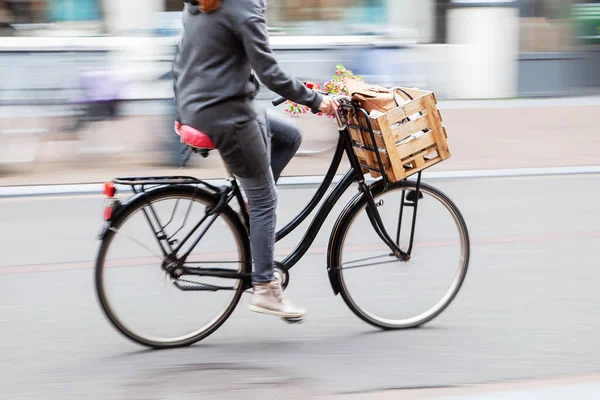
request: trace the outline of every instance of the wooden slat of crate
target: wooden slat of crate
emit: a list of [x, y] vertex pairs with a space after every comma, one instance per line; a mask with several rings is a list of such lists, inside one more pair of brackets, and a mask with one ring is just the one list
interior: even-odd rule
[[367, 151], [364, 149], [355, 147], [354, 150], [354, 152], [358, 158], [361, 163], [364, 163], [364, 160], [366, 160], [366, 156], [367, 157], [365, 153]]
[[[374, 153], [366, 148], [356, 148], [355, 146], [354, 151], [358, 159], [361, 164], [369, 167], [379, 169], [378, 163], [372, 161], [372, 157], [374, 157]], [[382, 175], [377, 172], [366, 168], [362, 168], [363, 173], [369, 173], [372, 177], [376, 178]]]
[[[397, 181], [437, 163], [450, 156], [446, 140], [447, 134], [441, 124], [441, 116], [436, 106], [436, 100], [433, 93], [414, 89], [405, 89], [415, 99], [381, 116], [376, 119], [385, 143], [387, 154], [391, 164], [385, 172], [390, 180]], [[413, 134], [428, 129], [421, 137], [399, 145], [398, 142]], [[425, 160], [424, 156], [436, 150], [438, 156], [429, 160]], [[405, 119], [419, 113], [424, 114], [413, 120], [406, 123]], [[390, 128], [396, 123], [400, 123], [399, 127]]]
[[349, 128], [352, 140], [359, 143], [363, 143], [363, 140], [362, 135], [359, 128], [355, 127], [351, 127]]
[[[352, 139], [356, 141], [361, 141], [361, 139], [358, 128], [355, 128], [351, 126], [349, 126], [349, 129]], [[351, 111], [347, 111], [346, 117], [349, 125], [356, 125], [359, 123], [356, 120], [354, 113]]]
[[[375, 147], [370, 134], [367, 130], [368, 126], [364, 115], [360, 114], [360, 120], [354, 116], [357, 114], [349, 111], [347, 116], [349, 124], [354, 125], [349, 127], [351, 137], [356, 142], [374, 149], [381, 149], [379, 154], [385, 170], [391, 168], [390, 162], [388, 158], [384, 141], [379, 130], [379, 126], [376, 120], [370, 118], [371, 128], [374, 132], [375, 142]], [[379, 170], [380, 168], [376, 153], [367, 149], [363, 149], [355, 147], [354, 151], [360, 163]], [[382, 176], [379, 172], [364, 168], [363, 173], [368, 173], [375, 178]], [[361, 125], [366, 130], [362, 130], [358, 127]]]
[[[424, 156], [425, 153], [424, 152], [412, 157], [411, 163], [415, 165], [414, 166], [415, 169], [421, 168], [424, 164], [425, 163]], [[406, 169], [405, 172], [406, 174]]]
[[[413, 99], [417, 99], [423, 97], [424, 95], [431, 94], [434, 96], [433, 92], [429, 91], [425, 91], [420, 89], [415, 88], [411, 88], [401, 87], [402, 91], [403, 91], [409, 94]], [[402, 92], [398, 92], [401, 96], [405, 97], [405, 96]]]
[[[391, 169], [391, 165], [390, 160], [386, 151], [380, 151], [380, 156], [383, 166], [383, 168], [384, 172], [392, 170]], [[380, 168], [378, 163], [376, 160], [374, 167], [378, 169]], [[376, 173], [375, 172], [376, 176], [372, 173], [371, 176], [373, 177], [378, 177], [382, 175]], [[375, 171], [370, 171], [373, 172]]]
[[379, 149], [385, 149], [385, 142], [384, 142], [382, 134], [380, 130], [380, 127], [377, 120], [372, 118], [370, 118], [371, 126], [374, 132], [375, 140], [376, 138], [376, 143]]
[[434, 135], [437, 147], [438, 153], [442, 159], [446, 159], [450, 157], [450, 152], [447, 144], [446, 137], [445, 128], [442, 127], [441, 122], [441, 114], [437, 108], [436, 104], [436, 100], [432, 93], [432, 96], [427, 96], [423, 98], [425, 106], [428, 110], [428, 114], [427, 116], [430, 122], [433, 126], [432, 134]]
[[359, 142], [362, 143], [362, 137], [358, 128], [353, 127], [349, 127], [350, 134], [353, 141]]
[[[377, 149], [379, 150], [379, 155], [382, 163], [384, 167], [384, 171], [388, 170], [391, 166], [387, 151], [386, 150], [386, 145], [382, 133], [381, 133], [379, 124], [377, 120], [370, 118], [371, 126], [374, 131], [374, 135], [376, 140]], [[373, 164], [372, 167], [379, 169], [380, 168], [379, 164], [377, 160], [377, 156], [375, 153], [372, 160]], [[372, 173], [371, 176], [376, 177], [382, 176], [380, 174]]]
[[[352, 140], [363, 145], [364, 141], [361, 130], [357, 127], [349, 126], [349, 130]], [[370, 165], [370, 157], [366, 154], [364, 150], [355, 147], [354, 150], [360, 164], [366, 165]], [[355, 116], [354, 112], [348, 110], [347, 115], [348, 124], [357, 126], [358, 122]], [[371, 172], [367, 169], [363, 167], [362, 172], [365, 173]]]
[[403, 140], [409, 136], [418, 132], [422, 131], [426, 129], [432, 129], [432, 124], [426, 114], [416, 119], [402, 124], [398, 127], [392, 128], [392, 133], [395, 138], [396, 142]]
[[[360, 148], [354, 147], [354, 152], [356, 155], [358, 160], [361, 165], [369, 165], [369, 163], [366, 153], [365, 155], [366, 150]], [[363, 173], [367, 173], [370, 171], [369, 170], [365, 168], [361, 168]]]
[[[377, 157], [374, 152], [367, 149], [363, 149], [355, 148], [355, 153], [361, 164], [369, 166], [369, 167], [379, 169], [379, 165], [377, 161]], [[371, 134], [357, 127], [350, 127], [351, 136], [355, 141], [371, 148], [378, 148], [372, 145]], [[359, 118], [355, 118], [351, 121], [353, 125], [358, 125], [367, 128], [366, 118], [361, 114]], [[363, 173], [368, 173], [375, 178], [382, 176], [378, 172], [369, 169], [363, 168]], [[375, 134], [377, 144], [382, 148], [384, 148], [382, 139]]]
[[384, 141], [390, 163], [389, 167], [386, 171], [386, 174], [391, 181], [398, 181], [406, 178], [406, 168], [399, 152], [397, 142], [417, 131], [420, 126], [423, 129], [427, 128], [428, 122], [423, 115], [414, 121], [403, 123], [392, 131], [392, 126], [421, 111], [424, 111], [425, 104], [420, 97], [406, 104], [392, 110], [376, 119], [380, 128]]
[[[353, 149], [355, 153], [360, 164], [374, 168], [380, 168], [376, 165], [372, 165], [371, 158], [372, 152], [364, 148], [356, 147], [356, 145]], [[370, 173], [373, 177], [377, 177], [382, 176], [376, 172], [369, 169], [363, 167], [362, 170], [363, 173]]]
[[421, 165], [414, 168], [408, 169], [405, 172], [406, 176], [409, 176], [420, 171], [430, 167], [444, 160], [440, 157], [436, 157], [436, 158], [430, 160], [424, 161], [425, 162]]
[[387, 114], [385, 114], [377, 118], [377, 120], [387, 152], [387, 157], [389, 160], [389, 165], [384, 166], [386, 174], [391, 181], [403, 180], [404, 170], [402, 166], [402, 162], [396, 149], [396, 140], [392, 132], [388, 119]]
[[404, 144], [397, 146], [399, 157], [403, 159], [410, 155], [415, 153], [422, 149], [435, 145], [435, 138], [431, 132], [427, 132], [422, 136]]
[[[377, 145], [372, 141], [371, 134], [361, 129], [362, 141], [366, 146], [377, 148]], [[369, 151], [366, 153], [368, 154], [367, 165], [368, 165], [374, 168], [379, 168], [376, 153]], [[367, 128], [367, 120], [365, 116], [359, 113], [358, 118], [358, 124], [362, 127]]]
[[403, 164], [407, 164], [412, 162], [420, 158], [424, 158], [424, 156], [436, 150], [435, 144], [426, 148], [422, 148], [418, 151], [407, 156], [402, 158], [402, 162]]
[[418, 98], [413, 100], [406, 104], [399, 107], [393, 109], [386, 113], [387, 119], [389, 123], [394, 124], [403, 120], [424, 109], [423, 98]]

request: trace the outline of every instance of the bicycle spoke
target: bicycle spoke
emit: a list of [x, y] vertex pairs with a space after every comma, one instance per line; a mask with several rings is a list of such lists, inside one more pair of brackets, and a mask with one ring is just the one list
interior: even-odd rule
[[387, 264], [399, 262], [402, 261], [399, 259], [395, 259], [387, 261], [378, 262], [361, 264], [360, 265], [344, 266], [350, 264], [371, 259], [376, 259], [384, 257], [389, 257], [394, 255], [388, 254], [386, 255], [372, 257], [360, 260], [356, 260], [345, 263], [338, 269], [343, 270], [359, 268], [362, 268], [372, 266]]
[[[149, 228], [152, 232], [158, 244], [162, 251], [164, 256], [171, 252], [170, 244], [167, 241], [167, 247], [166, 249], [163, 243], [162, 238], [167, 237], [162, 228], [160, 221], [157, 216], [151, 204], [142, 207], [141, 210], [145, 217], [148, 224]], [[149, 214], [145, 208], [149, 207], [152, 215], [153, 215], [156, 222], [153, 222]], [[159, 226], [157, 231], [154, 225], [155, 223]]]
[[[193, 201], [190, 201], [190, 204], [187, 210], [183, 220], [180, 228], [177, 230], [170, 236], [168, 238], [169, 241], [178, 233], [183, 229], [183, 227], [185, 224], [191, 211], [191, 209], [194, 203]], [[177, 205], [177, 203], [175, 207], [176, 209]]]
[[110, 230], [117, 234], [119, 234], [119, 233], [124, 237], [137, 244], [141, 247], [147, 250], [154, 256], [160, 260], [165, 262], [165, 258], [162, 256], [157, 255], [153, 250], [136, 239], [124, 233], [122, 233], [117, 229], [111, 226]]
[[187, 261], [185, 262], [186, 266], [188, 264], [237, 264], [243, 262], [240, 260], [236, 260], [238, 261]]
[[162, 227], [163, 230], [172, 222], [178, 206], [179, 202], [180, 199], [177, 199], [175, 203], [175, 204], [172, 214], [171, 212], [171, 216], [168, 222], [163, 226]]
[[345, 264], [350, 264], [359, 262], [372, 260], [388, 256], [393, 256], [393, 254], [389, 253], [391, 254], [385, 255], [375, 256], [363, 258], [351, 261], [349, 261]]

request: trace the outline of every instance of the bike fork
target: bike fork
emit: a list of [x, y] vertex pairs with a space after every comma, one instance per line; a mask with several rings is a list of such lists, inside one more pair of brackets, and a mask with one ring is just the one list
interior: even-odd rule
[[[416, 218], [418, 201], [420, 197], [420, 189], [421, 173], [418, 173], [414, 202], [410, 204], [405, 203], [404, 198], [404, 190], [402, 196], [402, 201], [399, 214], [397, 233], [395, 242], [389, 235], [384, 225], [373, 196], [368, 187], [364, 181], [359, 183], [359, 188], [367, 198], [367, 204], [366, 209], [368, 217], [376, 233], [389, 248], [395, 256], [403, 261], [408, 261], [413, 247], [414, 234], [416, 225]], [[413, 214], [409, 246], [406, 252], [400, 249], [399, 244], [403, 210], [405, 206], [409, 206], [413, 207]]]
[[405, 261], [408, 260], [408, 255], [400, 249], [398, 245], [393, 241], [387, 232], [377, 208], [377, 206], [371, 193], [365, 182], [364, 181], [359, 183], [360, 190], [364, 193], [367, 198], [367, 205], [366, 207], [367, 215], [376, 233], [390, 249], [393, 255]]

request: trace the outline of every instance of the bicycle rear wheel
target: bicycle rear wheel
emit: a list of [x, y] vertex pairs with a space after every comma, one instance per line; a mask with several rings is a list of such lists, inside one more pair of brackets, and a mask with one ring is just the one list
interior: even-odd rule
[[[440, 315], [453, 300], [459, 291], [466, 275], [469, 263], [470, 243], [466, 225], [460, 212], [450, 199], [440, 191], [422, 182], [419, 190], [423, 197], [418, 200], [413, 245], [410, 261], [404, 262], [395, 257], [375, 232], [367, 216], [366, 207], [367, 201], [365, 196], [360, 197], [340, 219], [335, 228], [329, 266], [335, 275], [342, 297], [351, 310], [364, 321], [383, 329], [400, 329], [417, 327]], [[415, 183], [404, 181], [392, 185], [385, 191], [382, 184], [372, 190], [383, 222], [388, 233], [405, 252], [409, 247], [413, 218], [414, 202], [406, 200], [416, 187]], [[404, 198], [404, 207], [400, 207]]]
[[[205, 338], [219, 328], [231, 314], [239, 301], [244, 289], [243, 280], [208, 277], [185, 276], [175, 280], [167, 271], [157, 237], [146, 218], [156, 220], [173, 243], [179, 243], [203, 217], [209, 207], [214, 207], [217, 200], [213, 195], [192, 187], [179, 186], [160, 189], [149, 193], [119, 214], [102, 241], [96, 263], [96, 289], [103, 310], [114, 327], [124, 335], [137, 343], [154, 348], [164, 348], [186, 346]], [[209, 228], [203, 238], [193, 249], [185, 264], [187, 266], [229, 269], [233, 272], [248, 272], [251, 267], [247, 235], [238, 218], [230, 208], [226, 207]], [[187, 242], [186, 246], [192, 246], [194, 241], [207, 225], [206, 221]]]

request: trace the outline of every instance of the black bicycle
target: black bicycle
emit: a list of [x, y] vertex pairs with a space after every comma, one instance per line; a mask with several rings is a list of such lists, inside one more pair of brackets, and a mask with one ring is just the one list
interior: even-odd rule
[[[119, 178], [106, 185], [105, 223], [99, 235], [101, 242], [95, 268], [96, 288], [100, 303], [110, 322], [123, 334], [137, 343], [155, 348], [187, 346], [205, 338], [217, 330], [233, 312], [243, 293], [251, 291], [252, 258], [248, 230], [249, 220], [238, 183], [232, 176], [221, 187], [189, 176]], [[357, 193], [344, 207], [333, 227], [327, 248], [320, 251], [326, 256], [328, 275], [334, 294], [340, 294], [350, 309], [364, 321], [382, 329], [401, 329], [418, 327], [441, 314], [455, 298], [465, 278], [469, 263], [470, 243], [466, 224], [457, 206], [441, 191], [421, 181], [421, 173], [416, 174], [416, 179], [391, 183], [384, 175], [369, 185], [355, 152], [343, 110], [358, 109], [349, 97], [338, 96], [341, 106], [336, 115], [339, 129], [338, 144], [326, 176], [309, 203], [295, 218], [277, 232], [277, 241], [283, 239], [304, 222], [324, 199], [300, 242], [282, 261], [276, 263], [275, 272], [285, 289], [290, 281], [289, 271], [309, 250], [328, 215], [345, 192], [355, 185]], [[345, 153], [351, 167], [327, 194]], [[131, 188], [134, 195], [125, 200], [115, 197], [115, 184]], [[205, 157], [209, 148], [194, 148]], [[285, 100], [280, 98], [272, 103], [280, 104]]]

